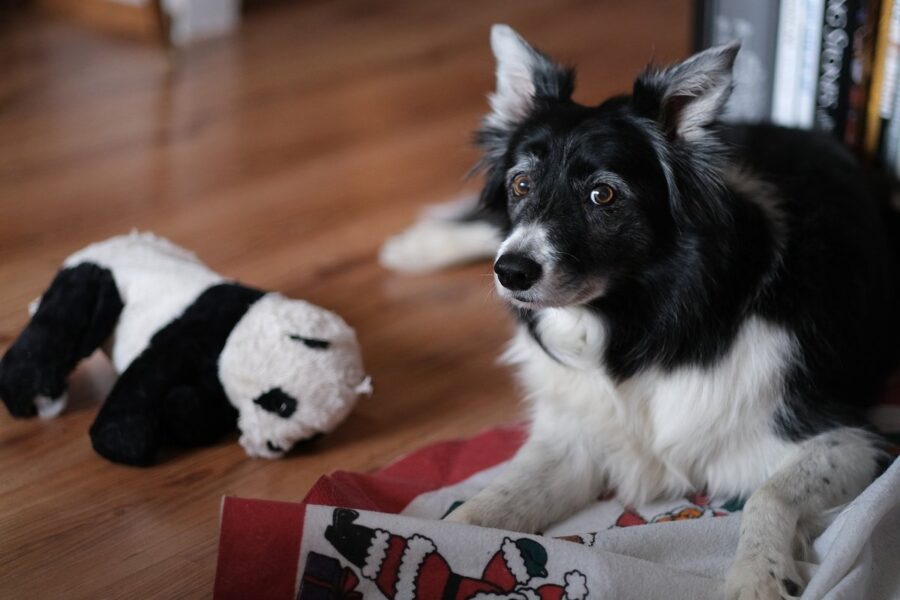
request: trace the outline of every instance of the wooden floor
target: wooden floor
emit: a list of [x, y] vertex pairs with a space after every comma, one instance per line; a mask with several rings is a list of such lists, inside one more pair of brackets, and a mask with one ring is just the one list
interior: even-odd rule
[[431, 276], [403, 277], [383, 271], [374, 258], [382, 240], [411, 222], [423, 204], [453, 197], [467, 187], [462, 177], [477, 156], [468, 143], [493, 82], [487, 30], [492, 22], [508, 22], [560, 59], [581, 65], [578, 99], [589, 102], [629, 89], [632, 75], [649, 60], [668, 61], [688, 51], [689, 0], [611, 2], [587, 1], [372, 2], [368, 0], [323, 1], [272, 3], [251, 10], [241, 31], [231, 38], [199, 45], [170, 60], [160, 49], [24, 14], [0, 23], [0, 337], [2, 350], [26, 322], [26, 304], [44, 290], [62, 258], [84, 244], [137, 227], [154, 231], [192, 249], [219, 272], [335, 309], [357, 328], [376, 390], [340, 429], [307, 453], [272, 462], [247, 458], [233, 437], [214, 447], [181, 455], [146, 471], [112, 465], [93, 455], [86, 432], [113, 377], [103, 359], [95, 356], [72, 376], [70, 410], [54, 421], [16, 421], [0, 413], [0, 598], [208, 597], [214, 576], [219, 503], [223, 494], [298, 501], [319, 475], [335, 469], [371, 470], [429, 441], [467, 435], [517, 416], [513, 380], [495, 361], [511, 327], [493, 293], [488, 263]]

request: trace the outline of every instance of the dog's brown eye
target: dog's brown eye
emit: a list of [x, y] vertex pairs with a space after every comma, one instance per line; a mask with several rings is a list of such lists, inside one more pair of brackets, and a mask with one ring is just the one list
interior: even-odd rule
[[615, 193], [611, 186], [606, 184], [602, 184], [592, 191], [590, 195], [591, 202], [597, 205], [605, 205], [611, 203], [615, 197]]
[[513, 179], [511, 187], [513, 194], [517, 197], [523, 197], [529, 193], [531, 184], [530, 179], [526, 174], [519, 174]]

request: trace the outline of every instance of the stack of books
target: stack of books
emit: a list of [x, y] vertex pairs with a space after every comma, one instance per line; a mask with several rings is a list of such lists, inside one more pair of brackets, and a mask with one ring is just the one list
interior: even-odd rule
[[697, 0], [695, 43], [698, 49], [739, 39], [743, 45], [735, 64], [735, 89], [723, 118], [732, 121], [767, 121], [785, 126], [825, 131], [843, 141], [855, 151], [881, 165], [900, 179], [900, 94], [898, 72], [900, 65], [900, 0]]

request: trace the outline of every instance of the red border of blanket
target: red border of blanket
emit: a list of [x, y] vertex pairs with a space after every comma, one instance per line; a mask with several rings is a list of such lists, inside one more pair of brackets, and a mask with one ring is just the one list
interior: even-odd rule
[[225, 496], [222, 501], [219, 547], [214, 596], [215, 600], [226, 600], [252, 598], [260, 600], [287, 600], [293, 598], [302, 536], [303, 518], [307, 504], [335, 506], [398, 513], [414, 498], [424, 493], [460, 482], [478, 472], [509, 459], [524, 440], [524, 430], [519, 426], [493, 429], [469, 439], [438, 443], [419, 450], [372, 474], [338, 471], [320, 478], [300, 503], [254, 500]]

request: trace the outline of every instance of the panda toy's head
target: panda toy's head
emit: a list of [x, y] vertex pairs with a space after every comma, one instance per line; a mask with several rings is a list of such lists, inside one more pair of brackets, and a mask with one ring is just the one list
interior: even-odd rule
[[330, 431], [350, 412], [359, 394], [371, 392], [369, 380], [364, 371], [358, 343], [353, 329], [336, 314], [301, 300], [293, 300], [276, 293], [268, 293], [255, 302], [230, 333], [219, 358], [219, 379], [229, 399], [239, 412], [240, 443], [250, 456], [279, 458], [296, 443]]

